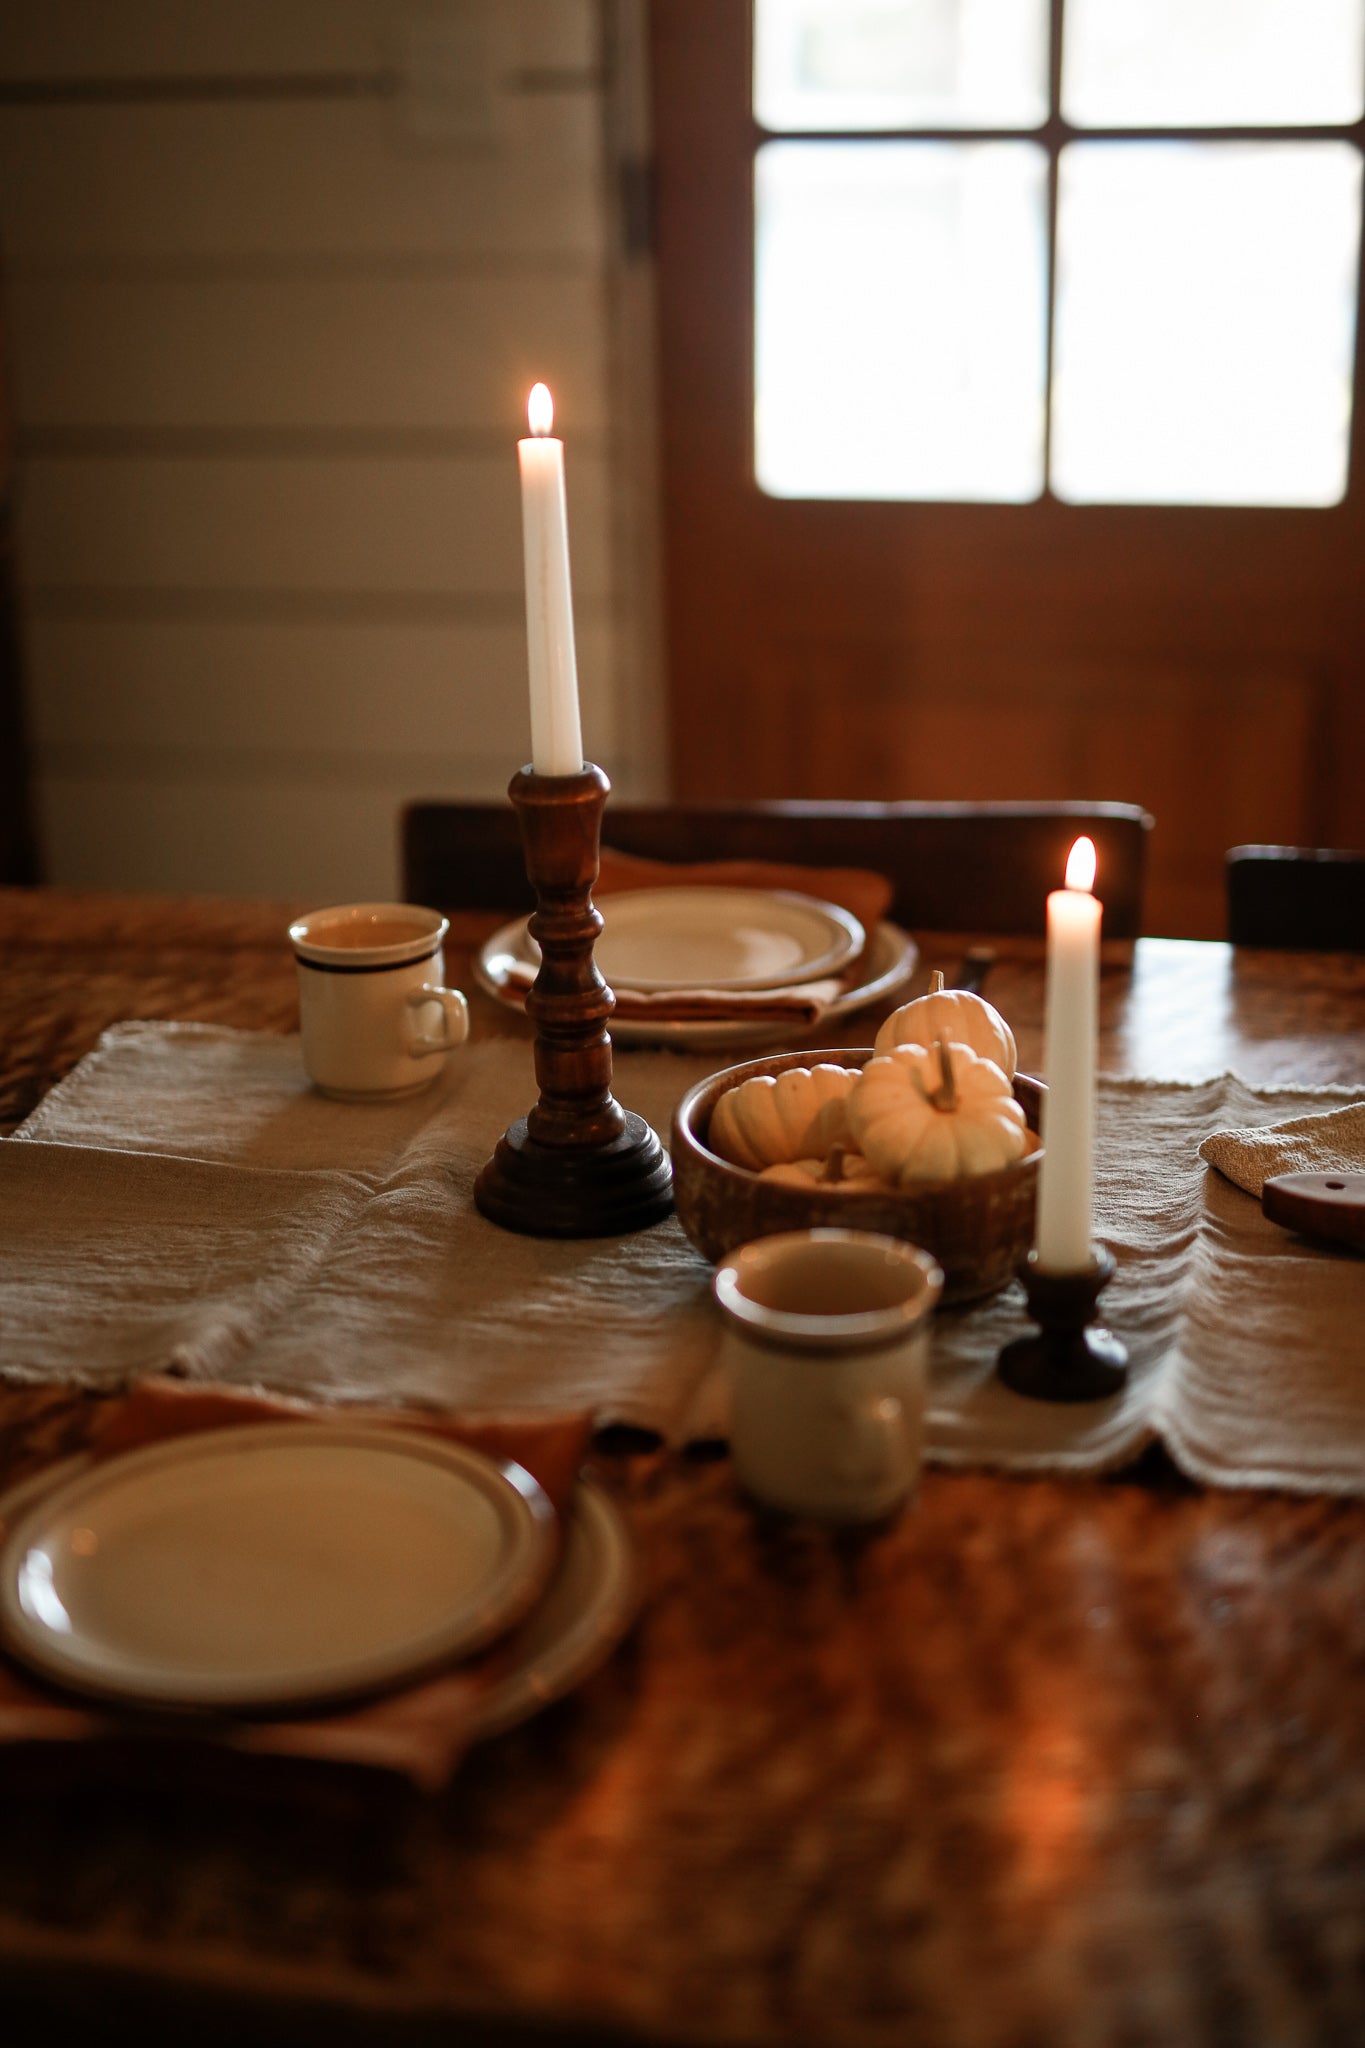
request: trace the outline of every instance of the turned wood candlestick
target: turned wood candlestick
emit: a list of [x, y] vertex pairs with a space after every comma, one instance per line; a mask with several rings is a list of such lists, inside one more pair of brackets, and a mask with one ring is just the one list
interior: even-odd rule
[[997, 1375], [1011, 1390], [1035, 1399], [1061, 1403], [1077, 1403], [1109, 1398], [1121, 1391], [1127, 1380], [1127, 1350], [1107, 1329], [1093, 1327], [1099, 1294], [1115, 1272], [1115, 1260], [1107, 1248], [1092, 1244], [1090, 1265], [1075, 1272], [1050, 1272], [1038, 1266], [1036, 1252], [1030, 1251], [1018, 1270], [1025, 1289], [1030, 1316], [1041, 1326], [1039, 1332], [1013, 1341], [1000, 1351]]
[[528, 873], [538, 901], [528, 927], [542, 954], [541, 967], [525, 1004], [536, 1031], [534, 1054], [539, 1099], [527, 1115], [510, 1126], [475, 1182], [474, 1201], [484, 1215], [505, 1228], [536, 1236], [587, 1237], [631, 1232], [659, 1220], [672, 1210], [672, 1169], [658, 1137], [643, 1117], [622, 1108], [612, 1094], [612, 1045], [606, 1026], [615, 1000], [594, 962], [594, 946], [604, 921], [590, 899], [598, 868], [601, 820], [610, 784], [601, 769], [588, 763], [576, 776], [542, 776], [525, 767], [512, 780], [508, 793], [519, 819]]

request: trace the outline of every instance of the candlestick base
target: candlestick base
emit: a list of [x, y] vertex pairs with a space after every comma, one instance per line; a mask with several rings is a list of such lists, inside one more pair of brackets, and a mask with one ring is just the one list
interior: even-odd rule
[[526, 1118], [518, 1119], [508, 1130], [480, 1174], [475, 1189], [476, 1206], [493, 1222], [524, 1234], [571, 1238], [625, 1234], [664, 1219], [673, 1208], [671, 1165], [657, 1135], [643, 1117], [627, 1111], [623, 1133], [605, 1146], [579, 1153], [541, 1144], [529, 1133]]
[[528, 930], [541, 949], [541, 968], [525, 1005], [536, 1030], [535, 1069], [541, 1095], [532, 1109], [509, 1127], [475, 1182], [474, 1200], [481, 1213], [502, 1227], [527, 1234], [570, 1238], [622, 1234], [658, 1222], [672, 1209], [672, 1168], [659, 1138], [643, 1118], [622, 1108], [612, 1095], [612, 1046], [605, 1026], [616, 1001], [596, 968], [592, 952], [603, 922], [590, 898], [598, 867], [601, 818], [610, 784], [600, 769], [588, 763], [576, 776], [543, 776], [524, 768], [513, 779], [508, 792], [520, 821], [528, 875], [538, 899]]
[[1128, 1372], [1126, 1347], [1106, 1329], [1092, 1326], [1099, 1294], [1116, 1270], [1113, 1256], [1105, 1247], [1094, 1245], [1089, 1266], [1076, 1272], [1050, 1272], [1038, 1267], [1036, 1253], [1031, 1251], [1017, 1270], [1025, 1288], [1030, 1316], [1041, 1326], [1038, 1333], [1014, 1340], [1000, 1352], [996, 1375], [1011, 1390], [1033, 1399], [1061, 1403], [1081, 1403], [1111, 1398], [1123, 1390]]

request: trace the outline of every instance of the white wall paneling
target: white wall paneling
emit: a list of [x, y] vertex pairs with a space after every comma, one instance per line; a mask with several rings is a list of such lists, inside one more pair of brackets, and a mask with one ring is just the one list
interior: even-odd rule
[[429, 278], [162, 279], [17, 277], [9, 292], [14, 378], [30, 428], [97, 424], [103, 428], [331, 428], [339, 434], [377, 429], [474, 431], [506, 443], [519, 430], [526, 392], [539, 375], [552, 384], [564, 431], [578, 449], [600, 442], [605, 424], [605, 298], [600, 277], [586, 269], [544, 274]]
[[[500, 791], [529, 749], [525, 643], [517, 601], [504, 622], [368, 622], [362, 619], [170, 619], [158, 614], [107, 619], [35, 617], [29, 631], [29, 659], [36, 684], [37, 739], [51, 770], [90, 772], [95, 756], [117, 757], [123, 774], [136, 762], [196, 758], [200, 775], [214, 756], [268, 760], [277, 776], [294, 757], [312, 764], [345, 762], [352, 779], [361, 763], [386, 761], [413, 769], [425, 790], [458, 784], [462, 761], [477, 762], [481, 780], [491, 772]], [[616, 747], [610, 620], [590, 614], [577, 625], [585, 744], [611, 759]]]
[[515, 453], [526, 389], [537, 376], [552, 383], [565, 436], [586, 742], [624, 794], [663, 786], [650, 591], [652, 533], [640, 309], [649, 279], [637, 253], [626, 293], [612, 182], [620, 141], [617, 15], [634, 0], [249, 0], [10, 0], [0, 51], [0, 215], [21, 459], [20, 528], [32, 710], [50, 879], [75, 883], [351, 896], [394, 887], [397, 810], [410, 796], [499, 794], [526, 751], [525, 660]]
[[[21, 480], [20, 529], [33, 606], [41, 609], [48, 589], [288, 593], [333, 593], [350, 597], [500, 596], [520, 602], [522, 571], [518, 483], [514, 454], [443, 460], [303, 457], [134, 458], [60, 457], [31, 459]], [[600, 597], [609, 586], [605, 465], [600, 457], [572, 457], [568, 465], [575, 597], [582, 601]]]
[[0, 41], [0, 81], [189, 81], [218, 78], [240, 82], [363, 76], [401, 60], [408, 23], [482, 10], [492, 57], [500, 73], [523, 71], [592, 73], [599, 59], [595, 0], [408, 0], [191, 0], [6, 0], [4, 37]]
[[290, 264], [309, 270], [340, 263], [401, 264], [480, 260], [509, 268], [535, 260], [602, 259], [601, 142], [596, 93], [533, 93], [514, 100], [499, 145], [469, 149], [424, 147], [403, 133], [396, 99], [57, 102], [0, 106], [0, 232], [11, 266], [141, 265]]
[[[44, 788], [49, 860], [69, 886], [312, 898], [317, 903], [387, 899], [397, 875], [397, 821], [401, 805], [415, 793], [412, 778], [402, 773], [356, 775], [348, 786], [299, 771], [271, 774], [256, 766], [238, 775], [227, 762], [211, 782], [182, 767], [164, 776], [128, 774], [108, 761], [89, 774], [53, 772]], [[454, 786], [418, 785], [422, 794], [497, 797], [507, 786], [503, 775], [485, 779], [465, 771]]]

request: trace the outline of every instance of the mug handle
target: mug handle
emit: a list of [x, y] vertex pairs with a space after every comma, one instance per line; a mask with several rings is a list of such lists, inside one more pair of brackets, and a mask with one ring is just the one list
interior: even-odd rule
[[461, 992], [435, 985], [425, 984], [410, 991], [407, 997], [407, 1009], [412, 1013], [431, 1003], [439, 1004], [442, 1012], [443, 1032], [439, 1038], [417, 1033], [409, 1036], [406, 1049], [410, 1056], [417, 1057], [451, 1050], [463, 1043], [468, 1036], [469, 1016], [467, 1000]]
[[839, 1480], [876, 1486], [898, 1476], [901, 1463], [899, 1454], [903, 1428], [903, 1404], [897, 1396], [869, 1394], [863, 1400], [851, 1402], [841, 1410], [841, 1421], [852, 1426], [851, 1433], [831, 1459], [832, 1474]]

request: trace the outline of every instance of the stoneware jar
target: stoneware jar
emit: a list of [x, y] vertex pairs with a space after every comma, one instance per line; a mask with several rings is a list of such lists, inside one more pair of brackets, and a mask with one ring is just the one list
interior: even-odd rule
[[727, 1324], [722, 1356], [732, 1395], [731, 1448], [737, 1476], [749, 1492], [772, 1508], [843, 1522], [873, 1521], [888, 1515], [914, 1491], [920, 1470], [929, 1325], [942, 1288], [942, 1272], [928, 1252], [888, 1236], [830, 1227], [808, 1229], [765, 1238], [740, 1248], [714, 1275], [714, 1296]]

